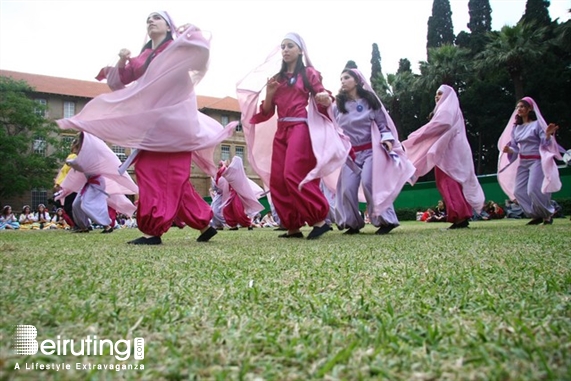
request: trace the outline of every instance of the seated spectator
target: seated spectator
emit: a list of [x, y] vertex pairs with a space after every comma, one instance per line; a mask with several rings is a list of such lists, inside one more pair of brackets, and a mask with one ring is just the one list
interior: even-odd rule
[[277, 227], [279, 226], [275, 221], [272, 215], [271, 211], [268, 211], [261, 221], [261, 226], [264, 227]]
[[29, 205], [25, 205], [22, 210], [22, 212], [19, 218], [19, 222], [20, 226], [21, 229], [28, 230], [32, 229], [32, 225], [34, 224], [35, 220], [34, 214], [33, 214]]
[[434, 215], [434, 210], [429, 208], [424, 212], [420, 218], [420, 221], [425, 222]]
[[18, 221], [13, 212], [11, 206], [7, 205], [3, 208], [1, 215], [0, 213], [0, 230], [8, 230], [19, 229], [20, 226]]
[[65, 215], [64, 209], [60, 207], [61, 208], [57, 208], [55, 213], [51, 221], [51, 224], [50, 229], [63, 229], [68, 230], [71, 228], [70, 227], [66, 220]]
[[37, 211], [34, 215], [34, 222], [32, 225], [32, 229], [43, 229], [50, 228], [52, 224], [50, 215], [44, 204], [39, 204], [37, 210]]
[[506, 200], [505, 203], [505, 214], [506, 218], [520, 219], [525, 217], [523, 210], [519, 204], [518, 203], [516, 199], [512, 200], [514, 201]]
[[503, 209], [495, 202], [494, 201], [490, 201], [485, 205], [485, 210], [489, 217], [488, 218], [489, 220], [496, 219], [501, 219], [505, 217], [505, 213]]

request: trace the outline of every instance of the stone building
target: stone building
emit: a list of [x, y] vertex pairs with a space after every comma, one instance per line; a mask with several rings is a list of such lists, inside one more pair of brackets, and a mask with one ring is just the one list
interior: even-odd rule
[[[30, 96], [39, 103], [47, 106], [46, 119], [55, 120], [70, 117], [80, 112], [87, 102], [98, 95], [112, 91], [106, 84], [97, 82], [55, 77], [4, 70], [0, 70], [0, 76], [10, 77], [16, 80], [24, 80], [35, 90]], [[228, 96], [223, 98], [197, 95], [197, 102], [200, 111], [225, 125], [230, 122], [240, 120], [240, 111], [237, 99]], [[243, 159], [246, 172], [250, 178], [261, 185], [260, 177], [251, 169], [247, 159], [247, 148], [241, 126], [239, 124], [232, 137], [219, 145], [215, 150], [214, 161], [230, 159], [236, 155]], [[31, 189], [20, 196], [3, 201], [3, 203], [11, 205], [16, 212], [24, 205], [30, 205], [33, 209], [40, 203], [46, 204], [53, 195], [52, 189]], [[210, 177], [193, 164], [192, 167], [190, 180], [199, 194], [206, 198], [210, 196], [209, 190], [211, 183]], [[130, 153], [130, 148], [113, 145], [109, 146], [123, 162]], [[76, 135], [63, 132], [59, 135], [62, 140], [66, 139], [73, 140]], [[44, 154], [48, 153], [54, 147], [46, 147]], [[131, 173], [135, 181], [137, 180], [130, 169]]]

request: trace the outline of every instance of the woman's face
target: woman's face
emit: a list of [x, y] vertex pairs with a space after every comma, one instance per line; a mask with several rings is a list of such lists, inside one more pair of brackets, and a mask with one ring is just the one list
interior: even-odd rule
[[157, 13], [151, 13], [147, 19], [147, 30], [149, 37], [156, 35], [165, 35], [170, 31], [170, 27], [169, 27], [167, 22]]
[[518, 102], [518, 103], [516, 106], [517, 115], [518, 115], [523, 118], [528, 116], [530, 111], [530, 108], [523, 102]]
[[45, 208], [43, 205], [39, 205], [38, 207], [38, 211], [43, 212]]
[[356, 89], [357, 85], [357, 82], [354, 77], [347, 72], [343, 72], [341, 75], [340, 79], [341, 85], [341, 91], [346, 92], [344, 93], [349, 93]]
[[298, 56], [302, 54], [300, 47], [293, 41], [288, 39], [284, 39], [281, 44], [282, 54], [283, 61], [288, 64], [297, 62]]
[[25, 214], [29, 214], [31, 210], [29, 207], [25, 207], [27, 208], [24, 208], [24, 212]]
[[438, 90], [436, 93], [435, 98], [435, 102], [438, 103], [442, 97], [443, 95], [443, 94], [442, 90]]

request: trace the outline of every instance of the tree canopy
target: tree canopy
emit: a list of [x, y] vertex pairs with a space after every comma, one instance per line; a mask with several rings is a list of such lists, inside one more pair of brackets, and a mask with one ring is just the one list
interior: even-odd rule
[[47, 120], [44, 116], [46, 108], [29, 97], [33, 90], [25, 81], [16, 81], [8, 77], [0, 76], [0, 150], [2, 157], [0, 164], [0, 199], [18, 195], [33, 188], [52, 188], [55, 174], [65, 154], [56, 147], [60, 147], [60, 142], [55, 133], [57, 129], [54, 123]]

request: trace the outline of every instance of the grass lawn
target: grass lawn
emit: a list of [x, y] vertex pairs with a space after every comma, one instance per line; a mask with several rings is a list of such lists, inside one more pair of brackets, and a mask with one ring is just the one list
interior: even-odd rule
[[[139, 247], [125, 244], [141, 234], [129, 228], [109, 234], [74, 234], [64, 231], [0, 231], [0, 379], [81, 380], [85, 379], [172, 380], [184, 379], [243, 380], [562, 380], [571, 378], [571, 220], [557, 218], [552, 226], [525, 226], [527, 220], [473, 221], [469, 229], [445, 230], [449, 224], [406, 222], [387, 236], [374, 236], [375, 227], [369, 226], [359, 236], [346, 236], [335, 230], [314, 241], [278, 238], [272, 229], [222, 231], [208, 243], [196, 243], [197, 230], [172, 228], [164, 237], [162, 246]], [[80, 341], [89, 335], [113, 341], [141, 337], [145, 340], [144, 360], [119, 361], [107, 351], [105, 356], [17, 355], [10, 349], [15, 324], [36, 325], [39, 342], [59, 338]], [[143, 364], [145, 370], [76, 370], [76, 363], [92, 365]], [[26, 364], [71, 364], [71, 370], [25, 370]]]

